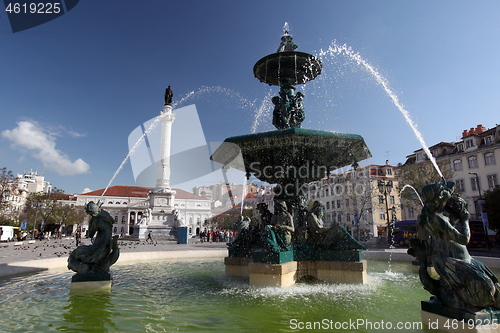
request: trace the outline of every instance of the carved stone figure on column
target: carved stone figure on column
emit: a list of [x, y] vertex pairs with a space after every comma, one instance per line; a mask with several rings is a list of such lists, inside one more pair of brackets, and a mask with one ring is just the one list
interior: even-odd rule
[[269, 211], [268, 206], [266, 203], [258, 203], [256, 209], [260, 216], [260, 224], [258, 225], [258, 229], [259, 231], [263, 231], [266, 225], [270, 225], [273, 214]]
[[307, 236], [308, 242], [312, 243], [313, 246], [319, 249], [329, 249], [327, 250], [336, 249], [349, 250], [356, 249], [366, 249], [366, 247], [353, 238], [347, 230], [337, 223], [333, 223], [331, 227], [324, 227], [323, 221], [324, 215], [324, 204], [319, 201], [315, 201], [312, 208], [308, 214], [306, 219], [307, 227]]
[[[470, 238], [470, 231], [468, 222], [469, 214], [467, 207], [467, 202], [454, 192], [454, 182], [441, 182], [426, 184], [422, 190], [423, 208], [417, 223], [419, 239], [413, 239], [408, 253], [418, 258], [420, 262], [419, 275], [424, 288], [434, 295], [434, 302], [446, 307], [473, 312], [489, 307], [500, 309], [500, 288], [497, 277], [482, 263], [472, 258], [469, 254], [466, 246]], [[427, 269], [431, 264], [439, 275], [439, 280], [430, 276]]]
[[292, 215], [287, 210], [287, 206], [285, 201], [275, 201], [275, 211], [272, 217], [270, 225], [266, 225], [264, 239], [264, 243], [269, 250], [273, 252], [290, 251], [292, 248], [292, 234], [294, 231], [294, 224]]
[[91, 217], [89, 223], [89, 227], [86, 234], [87, 237], [96, 237], [92, 245], [82, 245], [73, 250], [68, 259], [68, 268], [78, 273], [72, 278], [72, 282], [109, 280], [111, 277], [109, 271], [110, 266], [116, 262], [119, 256], [119, 249], [117, 243], [118, 235], [112, 237], [112, 228], [114, 220], [107, 211], [101, 209], [101, 203], [95, 203], [91, 201], [86, 206], [85, 210]]
[[285, 106], [282, 102], [282, 99], [278, 96], [274, 96], [272, 99], [273, 104], [275, 105], [273, 113], [273, 118], [272, 122], [274, 126], [278, 129], [283, 129], [290, 128], [290, 125], [288, 112]]
[[230, 257], [251, 257], [251, 250], [253, 239], [249, 226], [251, 221], [249, 217], [240, 216], [239, 220], [233, 225], [233, 230], [237, 232], [236, 236], [233, 241], [227, 244]]

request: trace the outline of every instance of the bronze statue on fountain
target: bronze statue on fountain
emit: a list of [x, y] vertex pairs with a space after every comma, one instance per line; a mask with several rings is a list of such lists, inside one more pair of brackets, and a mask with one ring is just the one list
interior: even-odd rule
[[91, 217], [89, 223], [89, 227], [86, 233], [87, 237], [92, 238], [95, 236], [91, 245], [81, 245], [71, 252], [68, 259], [68, 268], [78, 273], [72, 277], [72, 282], [105, 281], [111, 280], [111, 276], [109, 268], [117, 261], [120, 253], [117, 242], [118, 235], [112, 236], [112, 228], [114, 220], [107, 211], [101, 209], [101, 203], [95, 203], [91, 201], [86, 206], [85, 210]]
[[[470, 240], [469, 214], [466, 201], [454, 192], [454, 183], [444, 181], [437, 183], [430, 183], [424, 186], [422, 190], [423, 207], [417, 223], [418, 239], [411, 240], [411, 247], [407, 252], [420, 260], [419, 275], [424, 288], [434, 295], [430, 301], [422, 302], [422, 310], [458, 320], [464, 320], [467, 324], [471, 320], [475, 323], [492, 324], [500, 319], [500, 287], [498, 279], [486, 265], [471, 257], [466, 246]], [[434, 268], [439, 277], [432, 277], [429, 273], [429, 268]]]

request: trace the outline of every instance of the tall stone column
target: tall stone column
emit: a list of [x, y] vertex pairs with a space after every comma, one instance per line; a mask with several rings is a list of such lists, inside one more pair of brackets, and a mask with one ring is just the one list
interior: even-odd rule
[[171, 189], [170, 184], [171, 169], [170, 165], [171, 145], [171, 136], [172, 124], [176, 116], [172, 111], [172, 106], [166, 104], [163, 108], [160, 114], [161, 130], [160, 147], [158, 164], [156, 185], [154, 189], [150, 190], [148, 197], [149, 202], [148, 215], [148, 219], [144, 221], [139, 225], [135, 224], [133, 237], [143, 240], [147, 238], [150, 231], [154, 239], [170, 239], [176, 237], [175, 212], [174, 208], [176, 191]]
[[175, 118], [175, 114], [172, 111], [172, 107], [169, 105], [165, 105], [162, 110], [160, 115], [161, 127], [161, 133], [160, 152], [158, 168], [157, 172], [157, 176], [156, 189], [170, 189], [170, 162], [171, 140], [171, 132], [172, 124]]

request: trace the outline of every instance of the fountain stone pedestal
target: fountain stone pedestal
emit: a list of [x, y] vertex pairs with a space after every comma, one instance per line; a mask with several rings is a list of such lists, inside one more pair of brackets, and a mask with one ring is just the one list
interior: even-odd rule
[[311, 260], [290, 261], [278, 263], [268, 262], [254, 262], [253, 258], [248, 258], [226, 257], [224, 262], [226, 275], [248, 279], [250, 285], [255, 286], [273, 286], [286, 287], [291, 286], [300, 281], [314, 280], [329, 283], [364, 284], [368, 281], [366, 273], [367, 265], [366, 260], [350, 261], [333, 261]]
[[89, 274], [79, 273], [80, 274], [75, 274], [72, 278], [70, 286], [70, 292], [97, 291], [111, 291], [112, 285], [112, 277], [110, 273], [107, 274], [107, 276], [101, 276], [97, 277], [93, 274]]
[[253, 262], [249, 264], [248, 268], [249, 274], [249, 284], [252, 286], [264, 286], [287, 287], [294, 285], [297, 278], [297, 271], [298, 263], [295, 261], [290, 261], [285, 263], [275, 264], [257, 263]]

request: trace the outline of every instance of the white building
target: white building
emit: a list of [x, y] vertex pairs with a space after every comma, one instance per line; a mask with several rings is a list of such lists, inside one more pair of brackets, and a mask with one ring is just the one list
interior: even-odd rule
[[[91, 201], [98, 202], [100, 199], [103, 203], [102, 208], [110, 213], [115, 220], [113, 227], [113, 233], [124, 236], [132, 235], [133, 231], [133, 226], [142, 223], [150, 217], [150, 206], [149, 193], [152, 188], [129, 186], [112, 186], [106, 191], [105, 195], [101, 198], [104, 189], [88, 192], [83, 194], [75, 195], [74, 201], [76, 206], [84, 206]], [[178, 189], [174, 189], [176, 193], [173, 206], [178, 213], [178, 219], [182, 221], [185, 226], [189, 227], [189, 231], [190, 235], [197, 235], [203, 228], [204, 223], [212, 216], [211, 201], [197, 195]], [[165, 212], [167, 216], [173, 212]]]
[[45, 181], [44, 176], [40, 176], [35, 172], [32, 171], [29, 173], [18, 174], [14, 179], [10, 181], [7, 187], [5, 187], [8, 191], [4, 194], [7, 204], [3, 213], [6, 216], [13, 219], [16, 219], [24, 208], [26, 203], [27, 198], [30, 193], [50, 193], [52, 186], [49, 182]]
[[48, 183], [43, 176], [38, 175], [36, 171], [35, 172], [31, 171], [33, 172], [21, 174], [17, 174], [17, 177], [13, 181], [13, 185], [22, 190], [26, 191], [29, 193], [35, 193], [40, 192], [47, 193], [51, 192], [52, 186], [49, 181]]

